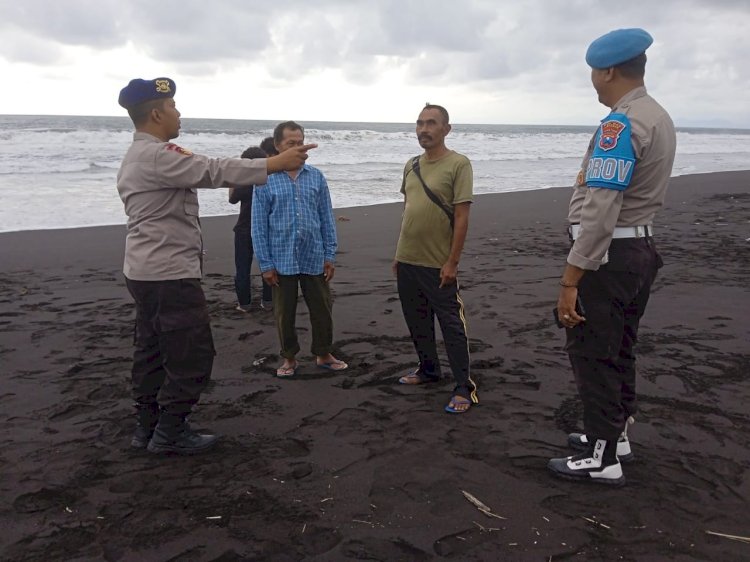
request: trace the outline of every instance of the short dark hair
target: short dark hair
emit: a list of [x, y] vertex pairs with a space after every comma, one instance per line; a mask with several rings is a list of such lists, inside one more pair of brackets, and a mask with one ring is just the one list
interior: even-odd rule
[[288, 129], [293, 131], [297, 130], [301, 131], [304, 137], [304, 127], [293, 121], [287, 121], [278, 124], [275, 128], [273, 134], [273, 139], [276, 144], [280, 144], [283, 139], [284, 130]]
[[270, 136], [263, 139], [260, 144], [260, 148], [269, 156], [273, 156], [279, 154], [275, 147], [274, 142], [274, 136]]
[[130, 117], [136, 127], [144, 125], [153, 109], [162, 109], [165, 100], [170, 98], [160, 98], [147, 101], [134, 106], [127, 110]]
[[269, 155], [260, 147], [251, 146], [244, 151], [241, 155], [241, 158], [254, 159], [261, 158], [265, 158]]
[[643, 78], [645, 74], [645, 67], [647, 59], [646, 53], [645, 52], [616, 66], [617, 69], [624, 78], [633, 79]]
[[433, 109], [439, 111], [444, 119], [445, 124], [449, 124], [449, 115], [447, 110], [442, 106], [434, 104], [427, 102], [422, 110], [429, 109]]

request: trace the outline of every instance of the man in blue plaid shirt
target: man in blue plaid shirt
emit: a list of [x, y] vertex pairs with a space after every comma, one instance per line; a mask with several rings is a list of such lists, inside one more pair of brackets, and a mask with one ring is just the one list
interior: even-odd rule
[[[265, 185], [256, 187], [253, 194], [252, 213], [252, 237], [254, 251], [264, 279], [272, 288], [273, 307], [284, 361], [275, 374], [281, 377], [294, 375], [298, 365], [296, 356], [300, 350], [295, 324], [299, 285], [309, 310], [312, 330], [311, 352], [315, 355], [317, 367], [336, 371], [346, 369], [348, 365], [332, 356], [333, 339], [332, 302], [329, 283], [334, 275], [334, 264], [337, 247], [337, 237], [329, 190], [325, 177], [317, 168], [304, 164], [298, 171], [270, 174]], [[279, 123], [274, 132], [274, 144], [279, 153], [304, 144], [304, 128], [293, 121]]]

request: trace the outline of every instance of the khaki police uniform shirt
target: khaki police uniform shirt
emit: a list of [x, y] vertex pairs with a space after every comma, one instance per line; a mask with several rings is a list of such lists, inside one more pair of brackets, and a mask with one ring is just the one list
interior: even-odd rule
[[202, 241], [199, 220], [199, 208], [197, 188], [213, 188], [231, 185], [265, 184], [267, 178], [265, 159], [241, 159], [237, 158], [215, 159], [194, 154], [174, 144], [163, 141], [147, 133], [136, 132], [132, 143], [124, 158], [117, 176], [117, 187], [128, 219], [124, 266], [124, 274], [128, 279], [142, 281], [158, 281], [202, 277], [201, 264]]
[[672, 169], [676, 147], [676, 137], [673, 123], [669, 115], [646, 91], [645, 87], [638, 87], [625, 95], [612, 107], [612, 112], [626, 114], [632, 126], [631, 139], [636, 162], [630, 184], [622, 191], [611, 189], [585, 186], [585, 173], [594, 148], [596, 133], [592, 139], [582, 164], [570, 203], [568, 219], [571, 224], [580, 224], [581, 230], [568, 255], [567, 263], [585, 270], [597, 270], [602, 263], [611, 241], [614, 228], [652, 224], [655, 215], [663, 203]]
[[[427, 196], [419, 179], [412, 170], [411, 159], [405, 166], [405, 181], [401, 191], [405, 197], [405, 203], [400, 234], [395, 259], [399, 262], [431, 268], [442, 268], [449, 258], [453, 237], [453, 231], [446, 213]], [[449, 209], [457, 204], [473, 201], [473, 171], [468, 157], [452, 151], [445, 156], [435, 161], [429, 161], [423, 154], [420, 158], [420, 172], [427, 185]]]

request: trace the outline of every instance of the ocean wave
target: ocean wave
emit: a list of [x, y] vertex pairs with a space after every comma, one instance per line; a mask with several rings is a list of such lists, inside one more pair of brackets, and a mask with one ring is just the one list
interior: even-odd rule
[[[119, 224], [124, 212], [115, 188], [115, 174], [132, 140], [132, 125], [127, 118], [32, 117], [0, 116], [0, 173], [4, 205], [0, 209], [0, 229], [46, 228], [108, 222]], [[587, 127], [455, 125], [447, 140], [448, 146], [468, 156], [472, 162], [476, 193], [508, 191], [572, 184], [594, 128]], [[310, 153], [310, 163], [326, 173], [335, 206], [340, 207], [374, 204], [401, 199], [398, 193], [403, 167], [410, 157], [421, 153], [411, 124], [314, 123], [306, 127], [307, 139], [320, 145]], [[674, 175], [746, 169], [750, 160], [750, 131], [679, 130]], [[186, 119], [178, 143], [196, 153], [214, 157], [237, 156], [248, 146], [256, 145], [271, 131], [276, 122]], [[225, 190], [200, 190], [201, 214], [235, 214], [238, 209], [227, 204]]]
[[58, 163], [58, 167], [48, 166], [43, 169], [36, 168], [23, 168], [7, 170], [0, 170], [0, 176], [6, 176], [53, 175], [80, 174], [94, 173], [113, 172], [118, 170], [121, 162], [104, 163], [90, 162], [88, 163]]
[[265, 130], [258, 130], [254, 129], [230, 131], [215, 129], [193, 129], [189, 127], [184, 127], [180, 130], [182, 135], [189, 134], [198, 137], [205, 137], [209, 136], [220, 137], [234, 137], [252, 135], [264, 138], [269, 135], [269, 131]]

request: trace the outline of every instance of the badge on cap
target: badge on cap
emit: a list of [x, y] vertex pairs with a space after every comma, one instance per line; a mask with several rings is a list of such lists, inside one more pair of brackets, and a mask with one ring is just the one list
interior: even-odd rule
[[171, 87], [169, 79], [155, 79], [156, 92], [162, 94], [168, 94], [172, 92]]

